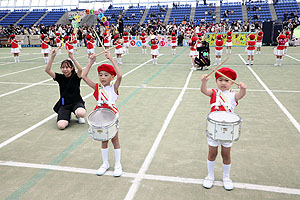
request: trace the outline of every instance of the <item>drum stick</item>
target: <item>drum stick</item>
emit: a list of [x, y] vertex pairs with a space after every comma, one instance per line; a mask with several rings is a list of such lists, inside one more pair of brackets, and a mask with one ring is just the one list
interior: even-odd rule
[[206, 76], [207, 78], [220, 67], [230, 58], [228, 56], [222, 63], [215, 68], [214, 68], [212, 72], [211, 72]]
[[218, 71], [215, 72], [219, 74], [220, 74], [220, 75], [229, 80], [233, 82], [234, 84], [239, 85], [237, 82], [227, 76], [222, 73]]
[[96, 32], [93, 26], [93, 30], [98, 39], [101, 44], [102, 47], [105, 51], [105, 48], [101, 40], [100, 39], [100, 38]]
[[115, 48], [115, 46], [114, 46], [106, 50], [104, 50], [104, 51], [97, 54], [96, 53], [96, 57], [105, 53], [106, 52]]

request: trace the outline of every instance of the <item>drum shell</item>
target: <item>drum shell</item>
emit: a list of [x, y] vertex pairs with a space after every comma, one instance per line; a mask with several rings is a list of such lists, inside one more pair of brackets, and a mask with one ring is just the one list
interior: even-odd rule
[[119, 119], [115, 114], [115, 118], [109, 125], [103, 126], [96, 126], [92, 125], [89, 121], [89, 117], [91, 116], [93, 112], [98, 112], [102, 110], [109, 110], [111, 109], [101, 108], [99, 109], [98, 109], [89, 114], [88, 119], [89, 127], [88, 131], [90, 135], [94, 140], [101, 141], [107, 141], [111, 139], [115, 136], [118, 131], [119, 127]]
[[[241, 125], [242, 119], [236, 114], [235, 114], [239, 119], [239, 120], [234, 122], [218, 121], [210, 118], [208, 114], [207, 117], [207, 126], [206, 133], [207, 137], [215, 141], [225, 142], [229, 142], [238, 141], [241, 133]], [[215, 111], [218, 112], [225, 112], [223, 111]]]

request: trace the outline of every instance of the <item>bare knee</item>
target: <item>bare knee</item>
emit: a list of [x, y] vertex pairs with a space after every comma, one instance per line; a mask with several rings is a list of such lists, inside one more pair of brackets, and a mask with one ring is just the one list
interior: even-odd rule
[[231, 162], [231, 157], [230, 152], [231, 148], [230, 147], [228, 148], [222, 147], [221, 155], [223, 160], [223, 163], [226, 164], [230, 164]]
[[213, 161], [216, 159], [218, 152], [218, 147], [215, 147], [209, 146], [208, 160]]
[[86, 115], [86, 110], [84, 108], [80, 107], [76, 109], [75, 112], [76, 116], [82, 118]]
[[57, 125], [60, 130], [64, 130], [68, 125], [69, 124], [68, 121], [64, 120], [59, 120], [57, 123]]
[[119, 149], [120, 147], [120, 145], [118, 137], [118, 132], [114, 138], [111, 139], [113, 140], [111, 140], [114, 147], [114, 149]]

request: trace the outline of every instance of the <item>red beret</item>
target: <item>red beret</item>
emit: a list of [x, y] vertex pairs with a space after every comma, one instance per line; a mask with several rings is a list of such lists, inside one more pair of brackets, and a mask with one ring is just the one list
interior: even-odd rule
[[191, 38], [192, 42], [195, 42], [199, 39], [197, 37], [193, 37]]
[[249, 36], [250, 40], [254, 40], [255, 39], [255, 35], [253, 34], [252, 34]]
[[97, 70], [99, 74], [100, 71], [105, 71], [109, 73], [114, 76], [116, 76], [116, 73], [112, 65], [107, 64], [103, 64], [99, 66], [98, 66]]
[[119, 36], [117, 35], [115, 35], [114, 38], [115, 39], [119, 38]]
[[217, 39], [222, 39], [222, 35], [217, 35]]
[[102, 34], [105, 36], [108, 34], [106, 32]]
[[13, 34], [11, 34], [10, 37], [13, 38], [16, 36]]
[[289, 31], [286, 31], [286, 35], [289, 35], [290, 34]]
[[232, 34], [229, 30], [229, 32], [227, 32], [227, 35], [231, 35]]
[[172, 32], [171, 35], [175, 35], [175, 32]]
[[72, 33], [72, 35], [75, 35], [75, 33]]
[[65, 41], [69, 40], [69, 36], [65, 36], [64, 39]]
[[141, 36], [145, 36], [145, 33], [141, 33]]
[[261, 31], [259, 32], [258, 33], [259, 36], [263, 35], [263, 32]]
[[43, 33], [41, 36], [41, 39], [45, 38], [45, 35]]
[[280, 39], [285, 39], [285, 35], [282, 34], [280, 35], [279, 36]]
[[58, 32], [54, 33], [58, 36], [61, 34]]
[[89, 40], [92, 38], [90, 37], [92, 36], [88, 35], [85, 37]]
[[126, 32], [124, 32], [124, 35], [128, 35], [128, 33]]
[[[229, 68], [224, 67], [222, 68], [218, 69], [220, 70], [216, 70], [222, 73], [233, 80], [236, 80], [237, 76], [237, 73], [233, 70]], [[222, 76], [216, 72], [215, 74], [215, 78], [217, 79]]]
[[203, 35], [200, 33], [198, 33], [198, 37], [201, 37]]

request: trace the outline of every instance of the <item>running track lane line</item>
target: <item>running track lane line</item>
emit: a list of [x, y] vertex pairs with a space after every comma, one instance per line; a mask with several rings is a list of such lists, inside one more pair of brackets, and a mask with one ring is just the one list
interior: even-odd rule
[[[39, 122], [32, 126], [19, 133], [5, 141], [0, 144], [0, 149], [5, 146], [21, 137], [31, 131], [43, 124], [55, 117], [57, 114], [55, 113], [53, 114]], [[142, 64], [132, 70], [131, 70], [123, 75], [123, 77], [127, 76], [129, 74], [138, 69], [144, 65], [151, 61], [151, 59]], [[89, 94], [82, 98], [85, 99], [86, 99], [90, 97], [93, 93], [91, 93]], [[102, 61], [98, 63], [105, 62], [103, 61]]]
[[187, 89], [187, 87], [191, 78], [193, 71], [192, 69], [189, 73], [184, 86], [172, 107], [167, 117], [164, 122], [164, 123], [153, 144], [144, 162], [135, 178], [132, 182], [133, 182], [125, 198], [125, 200], [130, 200], [134, 199], [135, 195], [139, 188], [140, 184], [140, 183], [144, 177], [152, 161], [157, 150], [161, 140], [164, 134], [176, 111], [182, 100], [184, 94]]
[[299, 62], [300, 62], [300, 60], [293, 57], [289, 55], [286, 55], [286, 56]]
[[[5, 166], [18, 167], [29, 168], [49, 170], [55, 171], [59, 171], [75, 173], [90, 174], [95, 175], [96, 169], [79, 168], [73, 167], [63, 166], [44, 164], [26, 163], [22, 162], [4, 161], [0, 161], [0, 166]], [[234, 187], [237, 188], [249, 190], [256, 190], [268, 192], [288, 194], [296, 195], [300, 195], [300, 189], [293, 188], [289, 188], [274, 186], [260, 185], [256, 184], [240, 183], [234, 182]], [[143, 178], [148, 180], [161, 181], [177, 183], [191, 184], [195, 184], [202, 185], [204, 180], [204, 179], [189, 178], [179, 177], [165, 176], [145, 174]], [[124, 172], [120, 178], [124, 177], [129, 178], [134, 178], [138, 175], [135, 173]], [[218, 186], [223, 187], [222, 181], [215, 181], [213, 186]], [[107, 171], [103, 176], [113, 176], [113, 171]]]
[[[298, 131], [300, 134], [300, 126], [298, 122], [296, 120], [288, 111], [283, 105], [276, 97], [272, 92], [267, 86], [259, 77], [251, 67], [247, 66], [247, 67], [258, 81], [263, 87], [272, 98], [279, 107], [283, 112], [289, 119]], [[239, 55], [240, 59], [246, 64], [246, 61], [242, 58], [240, 54]]]

